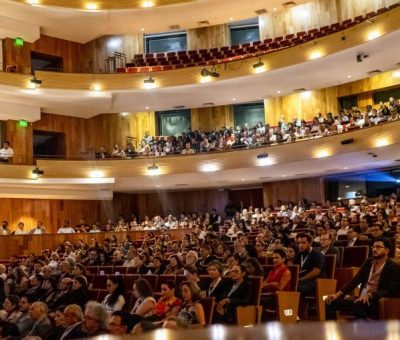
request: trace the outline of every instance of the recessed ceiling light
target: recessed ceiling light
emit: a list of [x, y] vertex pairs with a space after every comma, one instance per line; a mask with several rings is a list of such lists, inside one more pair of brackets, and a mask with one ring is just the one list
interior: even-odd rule
[[328, 150], [326, 149], [321, 149], [323, 150], [318, 150], [315, 155], [316, 158], [324, 158], [329, 156], [330, 154]]
[[236, 101], [236, 98], [232, 98], [232, 101]]
[[94, 178], [99, 178], [104, 177], [104, 173], [103, 171], [95, 170], [90, 172], [89, 173], [89, 177]]
[[87, 3], [86, 5], [86, 9], [89, 10], [97, 10], [98, 8], [97, 4], [95, 3]]
[[152, 1], [151, 1], [147, 0], [149, 1], [144, 1], [142, 5], [142, 7], [147, 8], [153, 7], [154, 6], [154, 2]]
[[281, 91], [279, 90], [276, 92], [279, 94], [281, 94]]
[[400, 71], [396, 71], [392, 73], [392, 77], [395, 78], [400, 78]]
[[353, 76], [349, 75], [346, 77], [350, 79], [350, 78]]
[[273, 11], [277, 11], [277, 8], [273, 8]]
[[121, 112], [120, 115], [124, 117], [128, 116], [129, 114], [129, 112]]
[[367, 39], [369, 40], [373, 40], [379, 37], [381, 36], [379, 35], [381, 35], [379, 31], [375, 30], [376, 31], [372, 31], [368, 33]]
[[28, 0], [28, 3], [33, 6], [38, 5], [39, 4], [39, 0]]
[[230, 17], [230, 21], [233, 21], [235, 19], [232, 17]]
[[206, 163], [201, 166], [201, 171], [206, 172], [214, 172], [219, 170], [217, 164], [213, 163], [209, 163], [211, 162], [207, 163]]
[[101, 91], [102, 88], [101, 88], [100, 84], [96, 83], [94, 83], [90, 85], [90, 90], [95, 91]]
[[344, 170], [347, 170], [348, 169], [347, 165], [345, 168], [344, 166]]
[[380, 138], [375, 141], [375, 147], [381, 147], [386, 146], [390, 144], [388, 139], [386, 138]]
[[144, 108], [147, 110], [149, 110], [149, 107], [147, 106]]
[[144, 31], [144, 28], [139, 29], [142, 31]]
[[287, 177], [287, 175], [282, 175], [282, 177]]
[[243, 179], [242, 177], [241, 181], [245, 181], [244, 177]]
[[305, 91], [301, 93], [301, 97], [303, 98], [307, 98], [306, 99], [311, 97], [311, 91]]
[[315, 60], [313, 59], [317, 59], [322, 57], [322, 52], [320, 51], [315, 51], [311, 53], [310, 58], [310, 59]]
[[348, 185], [346, 185], [345, 188], [350, 188], [350, 186]]

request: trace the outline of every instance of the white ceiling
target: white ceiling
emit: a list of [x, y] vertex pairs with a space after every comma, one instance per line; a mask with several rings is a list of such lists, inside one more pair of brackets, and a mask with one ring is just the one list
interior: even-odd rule
[[[104, 91], [100, 92], [72, 90], [54, 90], [42, 88], [35, 90], [16, 88], [10, 86], [0, 85], [0, 108], [4, 107], [5, 103], [14, 104], [14, 111], [18, 111], [18, 105], [28, 106], [30, 110], [21, 109], [18, 118], [33, 121], [38, 119], [38, 108], [43, 112], [88, 118], [101, 113], [132, 112], [141, 112], [147, 107], [152, 111], [173, 109], [175, 105], [182, 105], [188, 108], [204, 107], [204, 103], [212, 102], [216, 105], [228, 105], [234, 103], [249, 102], [277, 96], [292, 94], [294, 89], [305, 88], [309, 90], [329, 87], [368, 77], [367, 72], [377, 69], [384, 71], [396, 69], [400, 60], [400, 30], [399, 30], [353, 48], [315, 60], [255, 75], [240, 77], [228, 80], [220, 80], [211, 83], [145, 90]], [[356, 60], [356, 54], [362, 51], [370, 56], [359, 64]], [[8, 119], [7, 117], [0, 114], [0, 119]], [[277, 94], [278, 89], [281, 93]]]
[[[84, 43], [104, 35], [121, 34], [131, 34], [140, 32], [143, 27], [145, 33], [165, 32], [170, 30], [168, 26], [179, 25], [180, 29], [199, 28], [199, 21], [209, 21], [210, 25], [215, 25], [230, 22], [230, 18], [240, 20], [257, 16], [256, 11], [264, 8], [273, 13], [273, 8], [283, 9], [281, 4], [286, 1], [278, 0], [254, 0], [250, 1], [236, 0], [196, 0], [191, 2], [167, 6], [129, 10], [95, 11], [76, 10], [72, 9], [28, 5], [6, 0], [0, 0], [1, 15], [11, 20], [35, 26], [43, 34], [68, 40]], [[32, 29], [23, 28], [20, 23], [19, 28], [15, 33], [28, 41], [35, 41]], [[7, 26], [18, 27], [16, 24], [3, 25], [0, 19], [0, 37], [4, 36], [1, 31], [11, 30]], [[297, 4], [305, 3], [307, 0], [296, 0]]]

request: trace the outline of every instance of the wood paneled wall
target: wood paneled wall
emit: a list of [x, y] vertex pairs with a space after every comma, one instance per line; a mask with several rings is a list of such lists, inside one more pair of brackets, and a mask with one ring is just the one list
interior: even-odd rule
[[65, 133], [65, 138], [66, 154], [67, 158], [81, 158], [81, 152], [86, 151], [87, 147], [86, 145], [87, 135], [86, 127], [87, 121], [86, 119], [52, 114], [42, 113], [39, 121], [33, 123], [33, 130], [38, 130]]
[[300, 199], [306, 198], [309, 201], [323, 202], [325, 198], [324, 182], [323, 177], [313, 177], [315, 178], [310, 178], [273, 182], [263, 183], [264, 206], [272, 205], [276, 207], [277, 200], [286, 201], [292, 201], [296, 203]]
[[102, 114], [94, 117], [86, 121], [87, 145], [88, 148], [97, 148], [104, 145], [110, 148], [116, 143], [125, 146], [126, 144], [127, 136], [135, 137], [138, 144], [143, 137], [146, 130], [149, 131], [150, 135], [155, 135], [156, 131], [155, 113], [151, 111], [147, 112], [143, 112], [131, 113], [127, 116], [124, 117], [119, 114]]
[[158, 213], [164, 216], [171, 214], [178, 214], [181, 212], [207, 212], [214, 208], [216, 209], [218, 213], [223, 214], [224, 210], [229, 198], [229, 194], [227, 190], [198, 190], [196, 191], [189, 191], [171, 192], [159, 191], [155, 193], [147, 193], [135, 195], [135, 199], [137, 202], [139, 217], [142, 218], [146, 215], [153, 216]]
[[16, 46], [13, 39], [7, 38], [3, 40], [3, 52], [4, 68], [8, 65], [17, 65], [19, 72], [26, 74], [31, 74], [31, 51], [33, 51], [63, 58], [63, 72], [72, 72], [77, 73], [82, 72], [81, 64], [82, 44], [52, 37], [41, 35], [40, 39], [32, 43], [25, 42], [23, 46]]
[[190, 50], [207, 49], [226, 46], [230, 46], [230, 39], [229, 28], [227, 24], [217, 25], [201, 28], [191, 29], [187, 30], [187, 43], [188, 45], [187, 49]]
[[5, 124], [5, 140], [9, 141], [14, 152], [13, 164], [32, 164], [33, 160], [33, 131], [31, 122], [28, 125], [28, 127], [19, 127], [18, 121], [12, 120], [8, 120]]
[[259, 16], [260, 36], [262, 40], [267, 38], [286, 35], [287, 34], [308, 30], [313, 28], [320, 27], [341, 21], [374, 11], [380, 8], [394, 4], [398, 0], [362, 0], [358, 1], [340, 0], [314, 0], [304, 4], [290, 7], [284, 10], [272, 13], [263, 14]]
[[324, 116], [327, 112], [331, 112], [334, 114], [338, 113], [337, 86], [320, 90], [309, 91], [305, 93], [300, 93], [264, 100], [265, 112], [265, 121], [273, 125], [276, 125], [282, 117], [287, 121], [291, 121], [295, 118], [305, 119], [307, 121], [312, 120], [318, 113], [322, 113]]
[[241, 189], [229, 190], [229, 199], [232, 205], [238, 209], [242, 206], [244, 207], [248, 207], [251, 205], [254, 207], [264, 207], [263, 198], [263, 188], [252, 188], [250, 189]]
[[144, 37], [142, 33], [138, 33], [134, 35], [122, 35], [104, 36], [94, 40], [84, 45], [82, 49], [82, 58], [81, 56], [82, 63], [81, 67], [84, 73], [100, 73], [105, 71], [105, 61], [108, 57], [113, 56], [114, 52], [121, 52], [126, 54], [127, 58], [127, 62], [131, 62], [135, 54], [139, 54], [144, 52]]
[[211, 131], [215, 129], [219, 129], [225, 125], [230, 126], [234, 126], [233, 106], [221, 106], [201, 108], [191, 109], [191, 125], [193, 130], [206, 131]]

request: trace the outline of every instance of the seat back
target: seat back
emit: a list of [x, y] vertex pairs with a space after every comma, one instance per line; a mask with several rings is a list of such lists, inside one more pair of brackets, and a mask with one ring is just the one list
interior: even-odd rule
[[[166, 282], [167, 281], [171, 280], [175, 282], [175, 275], [159, 275], [157, 280], [156, 287], [155, 291], [158, 292], [162, 291], [161, 290], [161, 284]], [[179, 290], [179, 287], [177, 287], [176, 294]]]
[[326, 320], [325, 309], [325, 300], [328, 295], [331, 295], [336, 293], [337, 280], [333, 279], [323, 279], [321, 278], [316, 280], [316, 299], [317, 321], [324, 321]]
[[[297, 291], [298, 282], [299, 274], [299, 266], [297, 265], [288, 265], [287, 267], [291, 273], [290, 290], [291, 291]], [[263, 265], [262, 267], [264, 270], [266, 278], [267, 277], [269, 272], [275, 267], [272, 265]]]
[[[336, 268], [334, 277], [337, 281], [337, 288], [340, 289], [346, 284], [356, 275], [360, 268], [354, 267], [351, 268]], [[354, 291], [349, 294], [350, 295], [354, 296], [358, 295], [358, 289], [357, 287]]]
[[336, 266], [336, 255], [325, 255], [326, 274], [327, 275], [326, 278], [331, 279], [335, 278], [334, 277], [335, 270]]
[[289, 291], [280, 291], [276, 293], [277, 307], [277, 312], [278, 320], [283, 323], [297, 323], [298, 308], [299, 310], [300, 293], [295, 291], [287, 292]]
[[343, 268], [357, 267], [361, 267], [368, 257], [369, 250], [369, 246], [354, 246], [352, 247], [348, 247], [344, 248], [344, 251], [342, 265]]
[[396, 319], [400, 319], [400, 298], [381, 298], [379, 301], [379, 319], [382, 320]]
[[248, 326], [252, 325], [259, 324], [261, 320], [262, 310], [262, 306], [258, 306], [254, 305], [255, 306], [238, 306], [236, 309], [236, 325], [241, 326]]
[[262, 287], [263, 277], [259, 276], [249, 276], [249, 279], [252, 283], [252, 298], [250, 304], [251, 305], [257, 306], [260, 304], [261, 294]]
[[202, 304], [204, 311], [205, 317], [205, 321], [207, 325], [210, 325], [212, 321], [213, 313], [214, 309], [215, 299], [214, 297], [202, 297], [199, 302]]

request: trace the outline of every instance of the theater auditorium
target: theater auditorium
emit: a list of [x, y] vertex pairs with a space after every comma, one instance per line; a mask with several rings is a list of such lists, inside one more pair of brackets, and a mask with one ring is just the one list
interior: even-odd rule
[[0, 0], [0, 339], [59, 340], [88, 338], [195, 339], [400, 339], [400, 1], [394, 0]]

